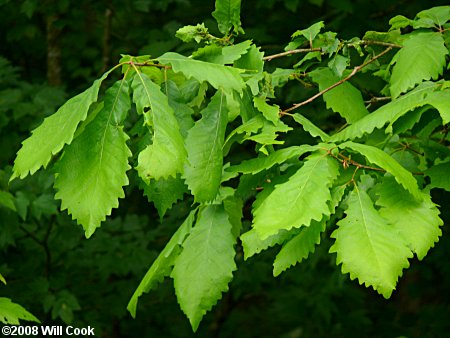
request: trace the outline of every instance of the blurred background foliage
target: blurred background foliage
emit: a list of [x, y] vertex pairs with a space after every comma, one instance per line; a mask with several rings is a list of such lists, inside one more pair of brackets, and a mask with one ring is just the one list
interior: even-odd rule
[[[188, 337], [193, 335], [188, 322], [178, 307], [171, 282], [167, 281], [155, 291], [141, 298], [135, 321], [126, 311], [128, 301], [149, 266], [190, 210], [191, 200], [179, 201], [161, 221], [153, 207], [134, 183], [133, 173], [128, 174], [132, 183], [126, 190], [127, 197], [90, 240], [85, 240], [81, 227], [75, 224], [65, 212], [59, 212], [59, 202], [53, 199], [52, 172], [41, 172], [24, 180], [8, 183], [15, 154], [30, 131], [68, 98], [86, 88], [105, 70], [117, 63], [121, 54], [158, 56], [169, 50], [187, 54], [195, 49], [195, 44], [183, 44], [175, 36], [176, 30], [185, 25], [203, 22], [214, 35], [217, 29], [211, 16], [215, 1], [187, 0], [58, 0], [0, 0], [0, 272], [9, 284], [0, 286], [1, 295], [19, 303], [41, 320], [43, 325], [95, 326], [97, 336], [106, 337]], [[312, 257], [276, 278], [271, 277], [274, 248], [245, 262], [238, 247], [237, 263], [239, 268], [227, 294], [205, 318], [196, 336], [205, 337], [445, 337], [450, 331], [450, 277], [448, 228], [444, 226], [441, 240], [422, 262], [412, 261], [392, 298], [388, 301], [342, 275], [328, 251], [330, 243], [324, 242]], [[242, 0], [241, 20], [247, 35], [268, 55], [283, 51], [293, 32], [320, 20], [325, 20], [326, 29], [337, 32], [340, 38], [362, 37], [367, 30], [386, 31], [390, 17], [401, 14], [411, 18], [422, 9], [445, 4], [447, 1], [343, 0]], [[282, 106], [309, 96], [309, 91], [298, 84], [284, 88]], [[449, 194], [434, 188], [434, 199], [443, 206], [448, 205]], [[310, 117], [322, 126], [333, 122], [325, 111]], [[269, 67], [292, 65], [292, 59], [275, 60]], [[442, 218], [448, 223], [450, 210], [441, 206]], [[247, 225], [249, 212], [244, 212]]]

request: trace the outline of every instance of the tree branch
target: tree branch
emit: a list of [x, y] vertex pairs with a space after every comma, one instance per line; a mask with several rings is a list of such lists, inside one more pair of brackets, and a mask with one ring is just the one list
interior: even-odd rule
[[271, 61], [272, 59], [290, 55], [300, 53], [312, 52], [319, 51], [320, 53], [321, 49], [322, 48], [306, 48], [304, 49], [296, 49], [280, 53], [263, 57], [263, 60], [266, 61]]
[[291, 107], [281, 112], [281, 116], [285, 113], [293, 110], [312, 102], [313, 101], [327, 92], [340, 85], [346, 82], [354, 76], [360, 70], [392, 50], [394, 48], [391, 46], [375, 56], [371, 59], [358, 66], [354, 67], [353, 71], [346, 77], [337, 82], [329, 87], [323, 90], [306, 100], [299, 103], [295, 104]]

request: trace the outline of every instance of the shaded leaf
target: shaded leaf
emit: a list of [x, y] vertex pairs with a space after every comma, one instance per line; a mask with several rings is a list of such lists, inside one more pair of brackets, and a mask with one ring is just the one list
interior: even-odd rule
[[341, 148], [349, 148], [361, 154], [367, 158], [369, 162], [376, 164], [394, 176], [396, 181], [409, 191], [414, 198], [421, 201], [422, 195], [416, 180], [411, 173], [403, 167], [395, 160], [381, 149], [368, 145], [356, 143], [348, 141], [338, 146]]
[[183, 250], [176, 260], [171, 276], [174, 280], [176, 295], [181, 308], [188, 318], [194, 331], [196, 331], [203, 316], [221, 298], [222, 292], [228, 291], [228, 284], [233, 278], [232, 272], [237, 268], [234, 260], [235, 252], [234, 248], [235, 240], [232, 233], [232, 225], [229, 220], [228, 215], [222, 205], [207, 205], [199, 214], [197, 222], [183, 245]]
[[148, 200], [154, 203], [155, 206], [161, 219], [163, 218], [167, 210], [171, 208], [174, 203], [183, 198], [184, 193], [188, 192], [187, 188], [182, 179], [178, 177], [170, 177], [166, 179], [150, 180], [149, 184], [142, 182], [142, 187], [144, 191], [144, 195], [147, 196]]
[[382, 183], [377, 186], [377, 193], [379, 197], [376, 204], [381, 207], [379, 211], [380, 215], [389, 221], [407, 242], [410, 248], [417, 256], [421, 261], [426, 255], [428, 251], [439, 239], [442, 234], [440, 227], [443, 223], [439, 216], [439, 211], [436, 206], [431, 200], [430, 194], [422, 193], [423, 197], [420, 202], [415, 201], [408, 192], [398, 185], [392, 177], [385, 177]]
[[444, 163], [438, 164], [433, 166], [425, 171], [425, 175], [431, 178], [431, 186], [432, 188], [436, 187], [444, 189], [448, 191], [450, 191], [450, 162], [446, 162]]
[[319, 148], [316, 146], [302, 145], [300, 146], [293, 146], [275, 151], [264, 157], [259, 157], [244, 161], [237, 165], [232, 166], [226, 169], [226, 171], [231, 172], [237, 172], [247, 174], [255, 174], [261, 171], [268, 169], [277, 164], [283, 163], [289, 159], [295, 157], [299, 157], [305, 153], [314, 151]]
[[318, 127], [305, 117], [300, 114], [296, 113], [292, 115], [292, 116], [296, 122], [302, 125], [303, 129], [311, 135], [311, 136], [316, 137], [320, 137], [321, 140], [325, 142], [329, 140], [330, 136], [324, 132]]
[[166, 277], [170, 275], [171, 272], [176, 259], [179, 255], [181, 251], [181, 246], [185, 239], [191, 231], [197, 209], [191, 211], [183, 223], [174, 234], [156, 259], [151, 266], [135, 291], [128, 304], [127, 308], [131, 315], [135, 318], [138, 299], [143, 293], [147, 293], [152, 289]]
[[330, 140], [334, 142], [357, 138], [362, 136], [367, 133], [371, 133], [375, 128], [381, 128], [388, 122], [393, 122], [405, 114], [409, 111], [427, 104], [426, 98], [428, 94], [432, 93], [438, 86], [437, 84], [431, 82], [427, 82], [420, 85], [410, 92], [384, 105], [378, 109], [362, 118], [348, 127], [332, 136]]
[[186, 148], [188, 152], [188, 162], [185, 167], [184, 177], [188, 186], [195, 198], [196, 202], [203, 202], [210, 201], [214, 199], [218, 191], [222, 176], [223, 156], [222, 148], [224, 143], [225, 131], [227, 123], [227, 111], [225, 95], [222, 91], [217, 91], [206, 108], [202, 112], [202, 118], [189, 130], [186, 142]]

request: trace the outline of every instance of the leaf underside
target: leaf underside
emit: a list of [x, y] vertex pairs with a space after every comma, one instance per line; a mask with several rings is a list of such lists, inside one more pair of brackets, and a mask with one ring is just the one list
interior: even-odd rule
[[183, 245], [183, 250], [176, 260], [171, 276], [174, 280], [176, 295], [181, 308], [188, 318], [195, 332], [203, 316], [221, 298], [222, 292], [228, 291], [228, 284], [233, 277], [232, 272], [237, 268], [234, 260], [235, 252], [234, 248], [235, 240], [232, 234], [232, 225], [226, 212], [222, 205], [209, 205], [200, 211], [197, 222]]

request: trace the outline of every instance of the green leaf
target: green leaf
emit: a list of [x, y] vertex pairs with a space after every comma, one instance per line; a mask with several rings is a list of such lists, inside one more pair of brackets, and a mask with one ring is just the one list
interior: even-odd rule
[[446, 90], [437, 91], [429, 94], [426, 99], [426, 102], [436, 108], [439, 112], [443, 121], [443, 124], [446, 124], [450, 122], [450, 90], [446, 89]]
[[351, 280], [358, 278], [360, 283], [372, 287], [386, 298], [390, 297], [396, 286], [398, 279], [402, 274], [402, 269], [409, 267], [408, 259], [413, 256], [405, 241], [388, 221], [381, 217], [373, 205], [372, 201], [367, 193], [356, 186], [349, 196], [347, 203], [346, 217], [337, 223], [339, 227], [330, 235], [337, 240], [330, 249], [330, 253], [337, 253], [336, 264], [342, 264], [342, 273], [350, 273]]
[[[347, 120], [348, 123], [353, 123], [359, 120], [368, 114], [368, 112], [366, 108], [360, 91], [348, 82], [345, 82], [340, 85], [325, 93], [324, 93], [323, 97], [328, 108], [338, 113]], [[320, 91], [322, 91], [340, 81], [339, 77], [333, 73], [331, 69], [327, 68], [319, 68], [309, 73], [309, 74], [314, 82], [318, 83]]]
[[394, 98], [398, 97], [402, 93], [412, 88], [417, 84], [425, 80], [436, 79], [442, 74], [446, 62], [444, 57], [449, 53], [444, 44], [444, 40], [440, 33], [420, 33], [413, 35], [404, 42], [404, 47], [399, 50], [392, 60], [395, 64], [393, 68], [390, 83], [390, 87], [391, 93]]
[[288, 230], [305, 226], [309, 226], [312, 220], [321, 220], [324, 214], [330, 213], [327, 203], [331, 198], [330, 191], [330, 186], [339, 174], [338, 166], [335, 160], [321, 152], [309, 156], [302, 167], [285, 183], [276, 186], [274, 190], [262, 203], [254, 212], [254, 220], [253, 227], [263, 240], [283, 229]]
[[296, 113], [292, 115], [292, 116], [296, 122], [302, 125], [303, 129], [308, 132], [311, 136], [316, 137], [320, 137], [321, 140], [325, 142], [329, 140], [330, 136], [324, 132], [322, 130], [301, 114]]
[[223, 88], [227, 91], [231, 89], [241, 92], [245, 85], [240, 75], [240, 71], [237, 69], [217, 64], [192, 59], [169, 51], [157, 59], [161, 64], [170, 64], [172, 67], [174, 72], [180, 72], [189, 78], [193, 77], [200, 82], [207, 81], [216, 89]]
[[368, 159], [368, 161], [379, 166], [394, 176], [396, 181], [409, 191], [414, 198], [421, 201], [423, 195], [420, 191], [416, 180], [410, 172], [403, 167], [393, 158], [382, 150], [378, 148], [368, 145], [356, 143], [349, 141], [338, 146], [341, 148], [348, 148], [360, 153]]
[[7, 284], [5, 279], [0, 273], [0, 281], [4, 283], [6, 285]]
[[129, 184], [126, 172], [129, 168], [128, 159], [132, 154], [126, 144], [128, 137], [121, 126], [114, 122], [116, 112], [128, 111], [130, 107], [129, 88], [126, 81], [122, 81], [120, 86], [112, 86], [105, 94], [103, 109], [99, 112], [92, 122], [87, 125], [84, 130], [65, 150], [62, 157], [55, 165], [56, 171], [55, 187], [58, 191], [54, 197], [61, 200], [61, 210], [68, 209], [69, 214], [83, 226], [87, 239], [91, 236], [106, 216], [110, 215], [112, 208], [118, 208], [118, 198], [125, 197], [122, 187]]
[[171, 272], [176, 259], [179, 255], [181, 251], [181, 246], [185, 239], [191, 231], [197, 209], [191, 211], [183, 223], [174, 234], [156, 259], [151, 266], [135, 291], [128, 304], [127, 308], [134, 319], [136, 316], [136, 310], [138, 299], [143, 293], [147, 293], [152, 289], [166, 277], [170, 275]]
[[271, 153], [267, 156], [255, 158], [248, 160], [244, 161], [237, 165], [232, 166], [226, 169], [227, 172], [237, 172], [245, 174], [255, 174], [264, 170], [266, 170], [277, 164], [285, 163], [289, 159], [295, 157], [299, 157], [305, 153], [314, 151], [318, 149], [318, 146], [300, 145], [302, 146], [293, 146], [275, 151]]
[[450, 162], [447, 162], [436, 165], [435, 165], [425, 171], [425, 175], [431, 178], [431, 183], [430, 187], [433, 188], [435, 187], [444, 189], [448, 191], [450, 191]]
[[191, 55], [192, 57], [198, 60], [214, 63], [223, 64], [231, 64], [235, 61], [239, 59], [244, 54], [246, 54], [252, 42], [249, 40], [247, 40], [242, 42], [235, 45], [228, 46], [222, 47], [215, 45], [208, 45], [204, 47], [199, 49]]
[[199, 43], [207, 37], [209, 33], [207, 28], [205, 27], [204, 23], [200, 24], [195, 25], [197, 26], [188, 25], [178, 29], [175, 35], [178, 38], [187, 43], [192, 41], [193, 40]]
[[[320, 221], [312, 221], [309, 227], [302, 227], [299, 232], [291, 239], [285, 243], [280, 251], [277, 255], [273, 264], [274, 268], [273, 273], [274, 277], [279, 275], [288, 268], [295, 265], [308, 257], [310, 253], [314, 252], [315, 248], [320, 242], [322, 232], [325, 231], [326, 226], [329, 216], [325, 215]], [[340, 202], [345, 192], [345, 185], [333, 188], [331, 194], [331, 200], [329, 203], [330, 214], [334, 213], [337, 206]]]
[[422, 193], [423, 197], [420, 202], [415, 201], [408, 192], [396, 183], [392, 177], [385, 177], [383, 181], [377, 188], [377, 193], [380, 197], [375, 203], [381, 207], [379, 211], [380, 215], [389, 221], [407, 242], [410, 248], [417, 256], [419, 260], [423, 259], [429, 250], [439, 238], [442, 234], [440, 227], [443, 223], [439, 216], [439, 211], [436, 206], [431, 200], [430, 194]]
[[[148, 183], [151, 178], [158, 179], [176, 175], [183, 172], [183, 166], [186, 156], [183, 139], [180, 132], [178, 122], [174, 115], [173, 109], [169, 105], [167, 96], [162, 93], [159, 86], [155, 84], [143, 73], [137, 73], [132, 85], [134, 91], [133, 98], [140, 113], [144, 114], [151, 114], [151, 119], [154, 132], [152, 139], [153, 143], [149, 145], [139, 154], [137, 170], [141, 178]], [[151, 112], [144, 113], [145, 107], [151, 107]]]
[[316, 23], [305, 29], [296, 31], [296, 32], [292, 34], [292, 37], [295, 38], [301, 36], [305, 37], [307, 40], [312, 42], [319, 33], [324, 26], [324, 21], [320, 21]]
[[11, 180], [17, 177], [22, 178], [26, 177], [28, 173], [32, 174], [42, 167], [46, 168], [52, 156], [60, 151], [65, 145], [71, 143], [75, 132], [79, 123], [86, 119], [90, 107], [97, 99], [99, 89], [102, 82], [108, 75], [111, 71], [108, 71], [100, 78], [96, 80], [90, 88], [70, 99], [53, 114], [45, 119], [41, 125], [32, 131], [32, 135], [22, 143], [22, 147], [18, 152], [14, 164]]
[[16, 211], [16, 207], [14, 203], [14, 196], [10, 193], [5, 191], [1, 191], [0, 189], [0, 205], [4, 206], [4, 207], [8, 208], [13, 211]]
[[9, 298], [0, 297], [0, 320], [3, 324], [12, 325], [20, 325], [20, 320], [32, 321], [39, 323], [41, 322], [33, 315], [26, 310], [21, 306], [17, 304], [12, 302]]
[[255, 106], [263, 115], [267, 120], [272, 122], [276, 125], [279, 120], [279, 113], [280, 109], [278, 105], [270, 105], [266, 103], [265, 98], [261, 97], [254, 97], [253, 100]]
[[290, 231], [284, 230], [280, 230], [279, 232], [262, 240], [255, 229], [251, 229], [240, 236], [240, 239], [242, 243], [244, 254], [244, 259], [246, 260], [256, 254], [268, 248], [276, 245], [281, 244], [295, 236], [297, 229], [291, 230]]
[[234, 260], [235, 252], [234, 247], [235, 239], [232, 233], [232, 225], [229, 220], [228, 215], [222, 205], [207, 205], [199, 214], [198, 219], [193, 229], [183, 245], [183, 250], [177, 259], [171, 275], [173, 279], [177, 298], [181, 308], [188, 318], [194, 331], [196, 331], [203, 316], [221, 297], [221, 293], [228, 291], [228, 284], [233, 278], [232, 272], [237, 268]]
[[264, 67], [264, 63], [263, 59], [264, 53], [260, 51], [260, 47], [256, 47], [255, 45], [251, 45], [246, 54], [245, 53], [242, 57], [235, 61], [234, 66], [242, 69], [254, 71], [254, 73], [261, 73]]
[[237, 33], [244, 33], [244, 32], [241, 26], [240, 15], [241, 0], [216, 0], [215, 5], [215, 11], [211, 14], [217, 20], [219, 30], [222, 34], [227, 35], [232, 28]]
[[184, 177], [189, 188], [193, 194], [196, 202], [204, 202], [213, 200], [217, 194], [220, 184], [222, 176], [223, 156], [223, 148], [226, 127], [227, 123], [227, 111], [225, 94], [221, 90], [216, 92], [208, 106], [202, 112], [202, 118], [189, 130], [186, 142], [186, 146], [188, 153], [188, 162], [185, 167]]
[[274, 268], [272, 273], [275, 277], [279, 275], [289, 267], [301, 262], [302, 260], [307, 258], [311, 252], [314, 252], [316, 245], [320, 243], [320, 235], [325, 230], [327, 218], [325, 217], [320, 221], [311, 221], [310, 225], [301, 229], [300, 233], [291, 239], [285, 244], [277, 255], [273, 264]]
[[142, 187], [144, 191], [144, 195], [147, 196], [148, 200], [154, 203], [161, 220], [163, 218], [167, 210], [171, 208], [174, 203], [183, 198], [184, 193], [188, 192], [187, 188], [182, 179], [178, 177], [170, 177], [166, 179], [150, 180], [149, 185], [142, 181]]
[[437, 27], [441, 28], [446, 22], [450, 21], [450, 6], [438, 6], [419, 12], [416, 16], [416, 21], [414, 25], [415, 28], [428, 28]]
[[376, 128], [381, 128], [388, 122], [393, 122], [411, 110], [424, 105], [427, 104], [426, 97], [436, 89], [438, 85], [432, 82], [427, 82], [420, 85], [410, 92], [388, 103], [341, 131], [332, 136], [330, 140], [334, 142], [357, 138], [362, 136], [367, 133], [371, 133]]
[[266, 146], [276, 144], [282, 144], [285, 142], [282, 140], [277, 140], [278, 136], [278, 133], [285, 132], [293, 129], [285, 124], [279, 119], [276, 125], [268, 121], [264, 120], [263, 125], [261, 130], [258, 134], [250, 136], [245, 136], [244, 139], [254, 141], [262, 145], [262, 147], [258, 149], [265, 154], [268, 155], [268, 150], [267, 152]]

